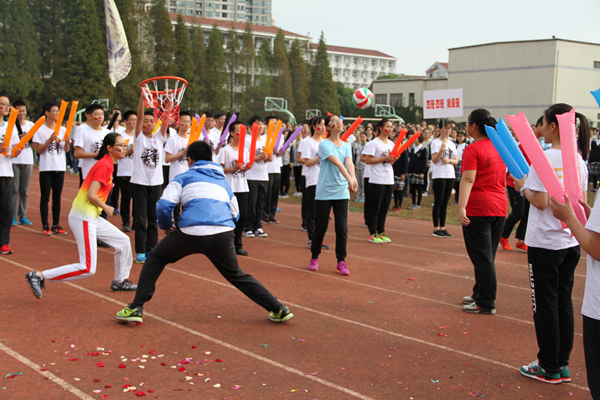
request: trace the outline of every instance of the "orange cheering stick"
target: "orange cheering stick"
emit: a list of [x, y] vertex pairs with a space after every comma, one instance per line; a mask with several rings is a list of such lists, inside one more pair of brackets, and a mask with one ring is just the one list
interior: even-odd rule
[[199, 121], [194, 117], [193, 117], [191, 126], [189, 138], [187, 146], [189, 147], [191, 144], [197, 140], [196, 135], [197, 130]]
[[32, 128], [27, 132], [19, 142], [13, 149], [11, 154], [11, 158], [16, 156], [16, 149], [22, 150], [27, 143], [31, 140], [34, 135], [38, 130], [45, 122], [46, 118], [45, 116], [41, 116], [43, 117], [39, 118]]
[[[9, 148], [14, 127], [19, 112], [20, 111], [13, 107], [11, 107], [8, 123], [5, 133], [4, 140], [1, 146], [0, 147], [5, 148]], [[3, 154], [6, 157], [8, 157], [8, 152]]]
[[356, 129], [363, 121], [362, 117], [360, 116], [358, 116], [356, 120], [348, 129], [343, 135], [341, 138], [342, 141], [346, 141], [353, 133]]
[[67, 142], [70, 140], [70, 136], [76, 114], [79, 101], [72, 101], [71, 106], [70, 114], [67, 123], [66, 130], [64, 136], [63, 141]]
[[[57, 119], [55, 127], [54, 134], [58, 137], [66, 111], [68, 104], [69, 103], [61, 99], [61, 105], [59, 111], [58, 119]], [[59, 142], [61, 139], [59, 138], [55, 141]]]
[[254, 163], [256, 150], [256, 145], [258, 137], [258, 130], [259, 128], [257, 124], [253, 124], [252, 129], [252, 136], [250, 150], [249, 160], [248, 165], [252, 165]]
[[246, 133], [246, 128], [243, 124], [240, 128], [240, 135], [238, 147], [239, 147], [238, 152], [239, 150], [237, 164], [241, 166], [243, 166], [244, 162], [245, 139]]
[[409, 139], [394, 153], [395, 152], [390, 153], [393, 157], [397, 157], [416, 141], [421, 135], [420, 133], [416, 133]]
[[265, 151], [266, 154], [271, 155], [273, 152], [276, 140], [280, 130], [281, 130], [282, 122], [280, 119], [276, 124], [271, 134], [270, 138], [267, 139], [267, 143]]
[[399, 134], [394, 146], [393, 149], [390, 154], [394, 154], [400, 147], [402, 143], [402, 141], [405, 137], [408, 131], [405, 129], [401, 129], [400, 134]]
[[[198, 141], [200, 137], [200, 135], [203, 131], [206, 119], [206, 115], [204, 114], [203, 113], [201, 117], [199, 120], [194, 139], [196, 139], [193, 141]], [[196, 115], [196, 119], [198, 117], [197, 113]]]

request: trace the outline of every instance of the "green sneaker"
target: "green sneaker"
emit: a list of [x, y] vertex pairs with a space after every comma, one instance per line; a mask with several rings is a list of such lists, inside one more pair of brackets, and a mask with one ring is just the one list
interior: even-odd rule
[[520, 373], [526, 377], [541, 381], [542, 382], [553, 384], [558, 384], [562, 382], [560, 373], [551, 374], [546, 372], [540, 365], [538, 359], [528, 365], [521, 366]]
[[560, 374], [561, 382], [571, 382], [571, 378], [570, 373], [569, 366], [562, 366], [560, 370]]
[[382, 244], [383, 242], [383, 240], [376, 235], [371, 235], [368, 240], [369, 242], [377, 244]]
[[391, 239], [389, 238], [384, 234], [380, 234], [379, 237], [382, 241], [384, 243], [391, 243]]
[[290, 312], [289, 308], [287, 306], [283, 306], [277, 313], [271, 312], [268, 317], [270, 321], [277, 322], [285, 322], [293, 318], [294, 314]]
[[131, 308], [128, 306], [116, 314], [116, 318], [120, 320], [127, 321], [143, 323], [142, 317], [143, 309], [142, 307]]

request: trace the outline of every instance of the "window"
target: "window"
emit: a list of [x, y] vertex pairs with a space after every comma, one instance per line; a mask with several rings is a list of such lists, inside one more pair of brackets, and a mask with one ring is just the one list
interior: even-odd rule
[[170, 2], [170, 6], [176, 6], [177, 5], [176, 1], [171, 0]]
[[415, 105], [415, 94], [413, 93], [409, 93], [408, 106], [411, 107]]
[[353, 64], [356, 64], [354, 65], [358, 64], [358, 59], [359, 58], [355, 57], [353, 59]]
[[433, 78], [433, 73], [429, 73], [429, 78]]
[[222, 9], [225, 10], [229, 9], [228, 8], [228, 6], [226, 5], [222, 5]]
[[243, 19], [247, 18], [246, 17], [246, 15], [242, 13], [243, 14], [238, 13], [238, 18]]
[[337, 63], [341, 62], [340, 61], [340, 57], [338, 56], [334, 56], [334, 61]]
[[599, 69], [600, 69], [600, 61], [594, 61], [594, 68]]
[[375, 104], [387, 104], [387, 94], [376, 94], [375, 97]]
[[345, 78], [348, 74], [348, 71], [346, 70], [343, 71], [343, 75]]
[[202, 8], [202, 3], [200, 2], [196, 2], [196, 8]]
[[222, 18], [227, 18], [228, 14], [226, 13], [222, 13]]
[[195, 7], [195, 3], [193, 2], [189, 2], [188, 0], [187, 4], [187, 8], [193, 8]]
[[202, 15], [202, 11], [198, 10], [196, 11], [196, 15], [201, 17]]
[[238, 10], [243, 11], [245, 10], [245, 6], [241, 5], [239, 5], [238, 8]]
[[185, 14], [185, 10], [181, 9], [177, 9], [177, 13], [179, 14], [183, 14], [181, 15]]
[[370, 77], [371, 79], [375, 79], [375, 75], [376, 73], [375, 72], [371, 72]]
[[206, 8], [213, 8], [213, 4], [211, 3], [206, 3]]
[[388, 61], [388, 67], [391, 68], [393, 67], [393, 62], [392, 61]]
[[194, 15], [194, 10], [190, 9], [188, 9], [187, 12], [188, 15]]
[[214, 16], [214, 12], [208, 11], [207, 11], [205, 16], [208, 18], [213, 18]]
[[376, 60], [372, 59], [371, 60], [371, 66], [376, 66]]
[[185, 1], [177, 1], [177, 6], [180, 7], [185, 7], [186, 3]]
[[169, 12], [172, 13], [176, 13], [176, 9], [174, 8], [170, 8]]
[[335, 77], [339, 76], [339, 69], [334, 69], [333, 74], [333, 76], [337, 76]]
[[358, 71], [354, 70], [352, 72], [352, 77], [355, 78], [358, 76]]
[[394, 94], [390, 94], [390, 105], [396, 107], [401, 107], [403, 104], [403, 94], [401, 93], [398, 93]]

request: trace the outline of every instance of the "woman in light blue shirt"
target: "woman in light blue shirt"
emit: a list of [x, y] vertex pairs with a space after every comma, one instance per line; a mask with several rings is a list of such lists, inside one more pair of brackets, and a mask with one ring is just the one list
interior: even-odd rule
[[321, 160], [321, 168], [317, 185], [315, 198], [316, 202], [315, 225], [311, 249], [312, 255], [309, 267], [310, 271], [318, 271], [318, 257], [321, 251], [321, 244], [327, 231], [330, 211], [333, 207], [336, 236], [336, 256], [338, 261], [336, 271], [342, 275], [350, 275], [345, 261], [348, 229], [347, 225], [350, 191], [356, 192], [358, 188], [352, 156], [351, 146], [340, 139], [343, 131], [343, 121], [336, 115], [331, 115], [325, 118], [325, 125], [329, 134], [328, 138], [322, 141], [319, 146], [318, 156]]

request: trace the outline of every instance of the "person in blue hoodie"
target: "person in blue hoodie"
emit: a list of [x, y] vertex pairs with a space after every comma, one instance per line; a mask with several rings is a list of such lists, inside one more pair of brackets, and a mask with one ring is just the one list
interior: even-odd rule
[[[239, 267], [234, 244], [234, 228], [239, 216], [237, 200], [225, 178], [223, 167], [212, 161], [212, 150], [205, 141], [196, 141], [187, 148], [187, 155], [190, 169], [174, 178], [167, 187], [157, 205], [158, 226], [168, 234], [149, 254], [141, 271], [134, 301], [127, 307], [117, 313], [116, 318], [123, 321], [142, 322], [143, 305], [154, 296], [156, 282], [167, 264], [176, 262], [183, 258], [193, 254], [204, 254], [227, 280], [257, 304], [271, 312], [268, 319], [275, 322], [284, 322], [294, 317], [288, 307], [282, 304], [260, 283], [252, 276], [242, 271]], [[182, 203], [183, 209], [177, 228], [173, 226], [172, 216], [175, 205]]]

